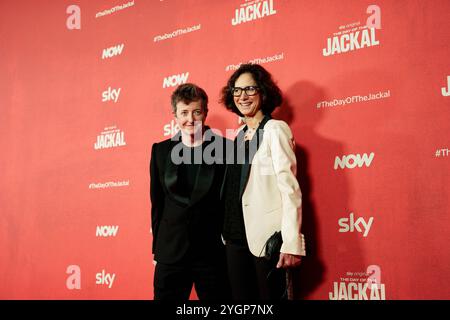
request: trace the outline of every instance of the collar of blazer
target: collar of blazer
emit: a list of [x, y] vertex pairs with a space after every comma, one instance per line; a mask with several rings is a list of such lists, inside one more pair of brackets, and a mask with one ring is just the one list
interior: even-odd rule
[[[171, 144], [169, 148], [165, 167], [164, 180], [165, 185], [168, 191], [168, 195], [178, 204], [183, 207], [193, 206], [195, 204], [205, 196], [211, 187], [214, 177], [215, 165], [200, 164], [199, 170], [197, 176], [190, 198], [180, 195], [177, 191], [178, 170], [178, 166], [171, 161], [170, 156], [173, 148], [179, 143], [181, 143], [181, 134], [179, 131], [171, 140]], [[205, 140], [202, 144], [202, 148], [206, 147], [211, 141]], [[205, 125], [205, 132], [211, 129]], [[220, 137], [212, 133], [215, 139]]]
[[[250, 154], [249, 162], [246, 161], [242, 166], [241, 174], [240, 189], [239, 197], [241, 199], [245, 189], [249, 176], [251, 167], [251, 163], [255, 154], [259, 148], [263, 140], [264, 127], [269, 120], [271, 119], [271, 115], [265, 115], [261, 122], [256, 130], [256, 132], [253, 136], [249, 143], [250, 144], [256, 145], [255, 151]], [[244, 126], [236, 138], [235, 143], [243, 143], [244, 139], [245, 131], [247, 130], [247, 126]]]

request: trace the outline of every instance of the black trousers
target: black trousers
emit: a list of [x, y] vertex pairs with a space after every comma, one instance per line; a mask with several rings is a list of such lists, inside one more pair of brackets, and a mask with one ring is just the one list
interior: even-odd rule
[[222, 301], [230, 299], [230, 291], [227, 276], [226, 267], [224, 259], [215, 259], [211, 260], [204, 259], [200, 260], [193, 260], [173, 265], [158, 263], [156, 264], [154, 278], [154, 300], [188, 301], [193, 285], [194, 285], [199, 299], [205, 301]]
[[287, 300], [286, 279], [286, 273], [284, 269], [280, 268], [276, 268], [279, 256], [275, 257], [272, 261], [264, 258], [255, 257], [249, 250], [247, 244], [232, 242], [227, 242], [226, 248], [228, 275], [231, 288], [232, 300]]

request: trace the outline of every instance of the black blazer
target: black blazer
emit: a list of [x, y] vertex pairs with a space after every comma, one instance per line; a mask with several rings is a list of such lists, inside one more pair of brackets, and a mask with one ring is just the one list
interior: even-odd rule
[[180, 132], [174, 138], [153, 144], [150, 165], [150, 194], [152, 206], [151, 213], [153, 239], [152, 250], [155, 256], [154, 258], [158, 263], [171, 264], [182, 261], [187, 255], [204, 255], [210, 257], [224, 248], [221, 238], [223, 222], [223, 203], [220, 199], [220, 191], [224, 176], [224, 161], [223, 156], [226, 145], [230, 141], [212, 133], [213, 132], [207, 129], [211, 141], [204, 141], [203, 150], [212, 142], [218, 143], [223, 146], [222, 154], [217, 154], [217, 163], [209, 164], [201, 163], [191, 198], [181, 195], [178, 190], [180, 187], [177, 183], [178, 174], [177, 173], [178, 167], [171, 159], [171, 151], [178, 143], [182, 143]]

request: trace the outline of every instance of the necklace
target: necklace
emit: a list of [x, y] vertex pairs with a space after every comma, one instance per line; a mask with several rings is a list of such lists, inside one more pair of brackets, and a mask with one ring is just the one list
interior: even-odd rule
[[261, 121], [259, 121], [256, 125], [256, 127], [254, 128], [252, 128], [247, 125], [247, 130], [244, 136], [244, 141], [249, 140], [251, 140], [254, 134], [255, 133], [257, 128], [258, 128]]

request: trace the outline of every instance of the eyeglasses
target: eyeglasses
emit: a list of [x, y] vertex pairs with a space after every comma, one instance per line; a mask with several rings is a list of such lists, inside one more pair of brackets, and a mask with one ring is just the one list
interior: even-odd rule
[[259, 89], [259, 87], [255, 86], [248, 86], [243, 88], [239, 87], [232, 87], [231, 90], [233, 96], [237, 97], [241, 96], [242, 92], [244, 91], [247, 96], [252, 96], [256, 95]]

